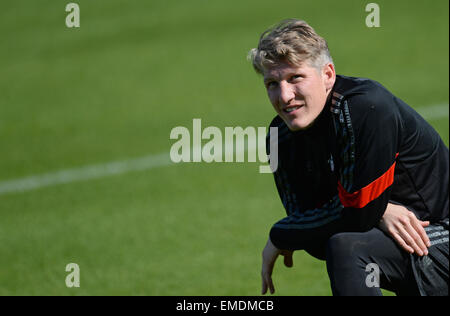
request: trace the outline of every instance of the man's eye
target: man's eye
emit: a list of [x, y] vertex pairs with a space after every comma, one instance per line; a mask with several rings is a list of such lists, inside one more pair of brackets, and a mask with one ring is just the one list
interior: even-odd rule
[[273, 88], [277, 86], [277, 82], [273, 81], [268, 82], [266, 84], [267, 88]]
[[291, 77], [291, 81], [298, 79], [301, 79], [303, 77], [300, 75], [294, 75]]

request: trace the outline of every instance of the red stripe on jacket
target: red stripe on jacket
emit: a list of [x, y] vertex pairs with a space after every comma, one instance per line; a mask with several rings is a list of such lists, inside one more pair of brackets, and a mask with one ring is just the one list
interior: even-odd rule
[[[347, 192], [338, 180], [338, 189], [339, 197], [341, 202], [344, 207], [361, 208], [365, 207], [369, 203], [374, 200], [378, 197], [393, 183], [394, 179], [394, 173], [396, 162], [394, 162], [392, 166], [382, 175], [378, 178], [363, 188], [358, 191], [351, 193]], [[398, 152], [396, 156], [398, 156]]]

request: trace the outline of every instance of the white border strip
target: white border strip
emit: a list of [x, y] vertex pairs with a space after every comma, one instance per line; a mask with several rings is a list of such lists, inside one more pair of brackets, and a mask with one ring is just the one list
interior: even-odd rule
[[[135, 171], [140, 171], [147, 170], [172, 164], [169, 153], [160, 153], [162, 154], [151, 155], [139, 158], [121, 161], [112, 162], [70, 169], [22, 178], [4, 181], [0, 181], [0, 195], [19, 192], [23, 192], [50, 186], [94, 179], [97, 179], [109, 176], [123, 174]], [[417, 109], [418, 112], [427, 120], [441, 119], [449, 116], [449, 104], [438, 104]]]

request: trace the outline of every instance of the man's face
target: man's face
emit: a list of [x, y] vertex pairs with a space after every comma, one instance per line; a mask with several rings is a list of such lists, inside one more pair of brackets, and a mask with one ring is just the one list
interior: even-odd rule
[[290, 130], [295, 131], [305, 129], [311, 126], [314, 121], [318, 117], [325, 105], [327, 97], [333, 86], [335, 79], [335, 73], [333, 64], [327, 64], [320, 70], [309, 65], [306, 62], [299, 66], [295, 66], [288, 63], [281, 63], [271, 68], [264, 71], [264, 81], [268, 94], [270, 100], [275, 110], [288, 126]]

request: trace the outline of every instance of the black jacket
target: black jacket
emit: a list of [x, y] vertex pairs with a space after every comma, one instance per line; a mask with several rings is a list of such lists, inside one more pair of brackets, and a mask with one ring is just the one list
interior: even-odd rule
[[368, 79], [348, 77], [338, 75], [329, 100], [311, 128], [303, 131], [291, 132], [279, 116], [274, 118], [269, 127], [278, 127], [278, 167], [274, 176], [279, 195], [288, 215], [273, 225], [270, 234], [271, 241], [279, 249], [306, 250], [323, 246], [332, 234], [345, 231], [366, 231], [377, 226], [389, 202], [404, 205], [420, 219], [438, 222], [448, 217], [449, 203], [449, 152], [439, 135], [417, 112], [378, 83]]

